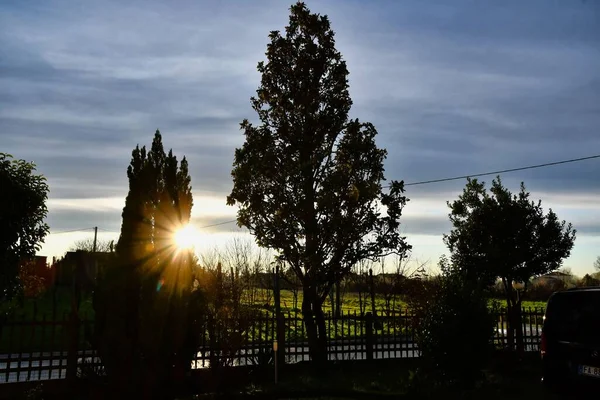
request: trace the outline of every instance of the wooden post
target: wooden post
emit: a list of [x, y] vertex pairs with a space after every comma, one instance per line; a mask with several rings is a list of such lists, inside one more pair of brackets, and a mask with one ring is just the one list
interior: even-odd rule
[[366, 356], [367, 360], [373, 360], [373, 348], [374, 342], [373, 344], [374, 339], [373, 334], [373, 316], [371, 312], [367, 312], [365, 316], [366, 328]]
[[372, 269], [369, 269], [369, 280], [370, 292], [371, 300], [372, 316], [375, 317], [376, 315], [375, 294], [375, 290], [373, 273]]

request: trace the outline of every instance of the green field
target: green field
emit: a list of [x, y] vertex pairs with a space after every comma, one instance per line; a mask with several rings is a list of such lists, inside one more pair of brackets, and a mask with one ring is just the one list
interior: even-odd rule
[[[50, 291], [38, 299], [26, 299], [23, 305], [16, 312], [12, 322], [0, 328], [0, 351], [18, 348], [17, 343], [22, 344], [25, 350], [34, 350], [56, 348], [64, 348], [66, 344], [66, 322], [71, 309], [71, 300], [70, 291], [65, 288], [60, 288], [55, 291]], [[286, 334], [289, 340], [306, 338], [300, 311], [302, 300], [302, 293], [297, 293], [297, 299], [295, 304], [293, 292], [284, 289], [281, 293], [281, 308], [286, 317], [291, 317], [287, 322]], [[331, 338], [364, 336], [366, 328], [364, 321], [347, 318], [342, 321], [327, 320], [328, 331]], [[364, 312], [372, 312], [372, 306], [369, 299], [361, 298], [358, 293], [347, 293], [342, 296], [342, 315], [361, 316], [361, 301]], [[377, 316], [385, 316], [391, 313], [407, 313], [407, 304], [399, 299], [387, 302], [383, 296], [379, 295], [375, 299], [375, 310]], [[273, 293], [266, 290], [258, 290], [252, 293], [245, 293], [244, 303], [248, 303], [250, 298], [254, 298], [254, 305], [269, 315], [274, 311]], [[410, 328], [406, 320], [385, 320], [378, 321], [377, 331], [383, 334], [389, 333], [404, 334], [409, 333]], [[250, 340], [271, 340], [273, 331], [272, 322], [264, 319], [249, 330]], [[94, 315], [92, 299], [89, 295], [83, 298], [79, 310], [81, 319], [92, 322]], [[525, 301], [522, 306], [527, 310], [543, 310], [546, 302], [537, 302]], [[526, 312], [523, 316], [524, 323], [541, 324], [540, 316], [530, 319]], [[332, 309], [329, 297], [324, 304], [325, 313], [330, 313]], [[85, 327], [81, 326], [80, 340], [83, 344]], [[36, 321], [41, 325], [33, 326], [32, 321]], [[505, 304], [500, 301], [501, 308]], [[489, 300], [491, 305], [495, 300]]]
[[[37, 299], [26, 299], [22, 307], [16, 310], [16, 314], [25, 320], [36, 320], [41, 321], [43, 317], [47, 319], [57, 318], [61, 319], [71, 311], [71, 296], [68, 288], [59, 288], [55, 291], [49, 291]], [[364, 312], [372, 311], [371, 299], [363, 294], [361, 299], [358, 293], [345, 293], [342, 297], [342, 313], [361, 314], [361, 301]], [[375, 295], [375, 309], [377, 314], [386, 314], [386, 311], [405, 312], [407, 308], [407, 303], [399, 298], [386, 302], [383, 295]], [[282, 311], [291, 313], [300, 312], [303, 297], [301, 291], [297, 293], [297, 299], [295, 304], [293, 291], [288, 290], [281, 290], [280, 301]], [[254, 295], [255, 305], [268, 310], [272, 310], [274, 306], [274, 297], [271, 291], [258, 289]], [[94, 312], [91, 294], [82, 298], [79, 310], [80, 316], [85, 319], [93, 319]], [[523, 301], [523, 309], [545, 310], [546, 302], [540, 301]], [[332, 312], [332, 307], [329, 296], [323, 306], [325, 312]], [[490, 306], [494, 301], [501, 307], [506, 307], [505, 302], [501, 300], [490, 300]], [[246, 292], [243, 298], [244, 303], [249, 304], [250, 294]]]

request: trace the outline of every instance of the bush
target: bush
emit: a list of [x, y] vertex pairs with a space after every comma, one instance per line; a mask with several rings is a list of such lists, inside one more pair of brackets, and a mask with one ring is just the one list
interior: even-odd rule
[[140, 390], [145, 395], [152, 392], [158, 398], [182, 380], [191, 367], [191, 362], [198, 349], [207, 298], [200, 288], [193, 286], [197, 267], [195, 262], [178, 265], [171, 263], [164, 270], [178, 271], [176, 278], [161, 278], [158, 274], [136, 273], [125, 263], [117, 259], [115, 265], [107, 268], [99, 279], [94, 292], [95, 326], [92, 344], [98, 351], [110, 390], [123, 394], [129, 394]]
[[242, 299], [245, 287], [245, 283], [238, 273], [232, 269], [224, 269], [220, 262], [216, 266], [206, 265], [197, 271], [198, 289], [205, 295], [205, 325], [201, 328], [212, 350], [209, 364], [211, 369], [218, 369], [222, 367], [232, 366], [236, 356], [247, 343], [252, 331], [256, 331], [256, 325], [261, 313], [253, 307], [243, 304]]
[[492, 339], [496, 322], [494, 311], [489, 309], [487, 300], [482, 291], [475, 288], [469, 283], [462, 280], [460, 276], [450, 273], [445, 274], [433, 280], [423, 282], [420, 292], [413, 296], [412, 305], [417, 314], [416, 339], [421, 353], [423, 364], [418, 375], [419, 380], [425, 379], [428, 386], [466, 387], [473, 384], [481, 378], [482, 370], [488, 361], [492, 350]]

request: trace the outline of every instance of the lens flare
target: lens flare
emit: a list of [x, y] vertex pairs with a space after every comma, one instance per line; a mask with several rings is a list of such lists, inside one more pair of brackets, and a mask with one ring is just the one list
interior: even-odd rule
[[174, 234], [174, 239], [175, 243], [179, 249], [189, 249], [193, 248], [198, 238], [198, 234], [194, 227], [190, 225], [187, 225], [177, 230]]

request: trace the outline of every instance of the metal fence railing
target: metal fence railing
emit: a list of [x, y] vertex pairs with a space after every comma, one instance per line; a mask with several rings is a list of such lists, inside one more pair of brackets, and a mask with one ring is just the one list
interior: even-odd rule
[[[54, 379], [63, 379], [81, 372], [82, 364], [99, 365], [100, 361], [88, 341], [93, 329], [93, 322], [88, 318], [74, 319], [67, 315], [36, 315], [32, 318], [14, 317], [0, 324], [0, 383]], [[192, 363], [192, 368], [208, 368], [214, 363], [231, 366], [266, 365], [273, 363], [272, 342], [278, 339], [280, 352], [283, 349], [283, 362], [294, 363], [310, 360], [307, 332], [300, 313], [284, 312], [278, 320], [273, 313], [258, 313], [250, 318], [228, 318], [216, 320], [206, 320], [198, 351]], [[354, 311], [343, 312], [338, 315], [326, 314], [324, 322], [327, 335], [328, 360], [371, 360], [395, 358], [411, 358], [420, 356], [415, 339], [415, 316], [408, 311], [398, 311], [375, 317], [369, 313], [362, 315]], [[544, 309], [522, 309], [523, 334], [526, 351], [538, 351], [544, 313]], [[507, 317], [505, 309], [497, 313], [497, 324], [493, 341], [497, 348], [508, 347]]]

